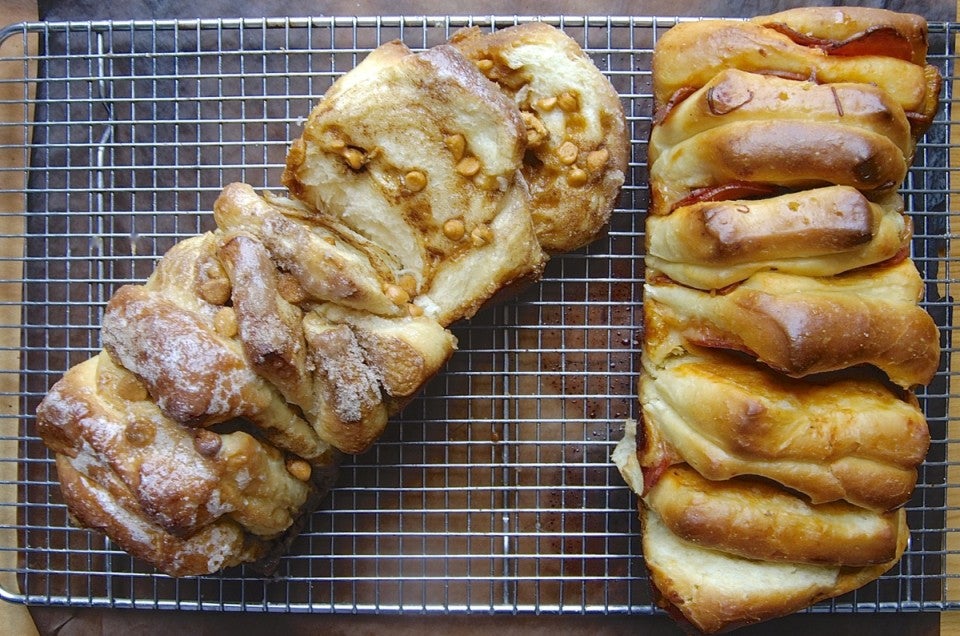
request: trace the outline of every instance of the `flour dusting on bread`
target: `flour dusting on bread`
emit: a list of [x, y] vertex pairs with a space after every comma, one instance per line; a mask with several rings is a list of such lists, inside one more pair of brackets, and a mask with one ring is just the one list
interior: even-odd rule
[[[364, 453], [379, 437], [389, 421], [443, 366], [458, 344], [447, 327], [540, 278], [550, 252], [561, 251], [536, 229], [543, 218], [567, 216], [560, 206], [534, 205], [523, 162], [530, 143], [521, 109], [506, 88], [488, 79], [467, 56], [448, 43], [418, 53], [398, 41], [383, 44], [332, 85], [306, 120], [302, 136], [291, 144], [282, 180], [291, 197], [257, 193], [245, 183], [226, 184], [213, 206], [217, 230], [183, 240], [167, 252], [144, 284], [122, 286], [106, 306], [102, 352], [67, 371], [37, 408], [37, 430], [56, 457], [63, 498], [77, 523], [104, 532], [126, 551], [172, 576], [202, 575], [249, 561], [268, 570], [330, 487], [342, 454]], [[562, 47], [544, 51], [525, 81], [534, 86], [551, 63], [586, 70], [599, 101], [588, 101], [590, 130], [601, 125], [604, 146], [591, 165], [603, 183], [602, 200], [578, 218], [572, 250], [602, 233], [621, 183], [627, 143], [624, 116], [614, 89], [575, 44], [552, 27], [531, 30]], [[521, 43], [525, 28], [504, 35]]]

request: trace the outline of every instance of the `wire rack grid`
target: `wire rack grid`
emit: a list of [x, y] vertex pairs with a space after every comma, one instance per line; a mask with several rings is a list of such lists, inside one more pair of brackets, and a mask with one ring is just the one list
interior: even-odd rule
[[[0, 596], [29, 604], [262, 611], [373, 612], [430, 611], [651, 613], [655, 612], [640, 551], [634, 498], [608, 460], [626, 419], [635, 415], [646, 176], [646, 140], [651, 119], [650, 64], [653, 46], [672, 18], [606, 17], [541, 17], [575, 38], [618, 89], [633, 140], [629, 174], [607, 236], [581, 251], [552, 258], [542, 283], [454, 328], [460, 348], [447, 367], [395, 421], [372, 450], [344, 465], [337, 486], [291, 548], [274, 577], [264, 578], [241, 566], [209, 577], [174, 580], [129, 557], [100, 535], [72, 525], [60, 498], [51, 457], [36, 436], [34, 411], [40, 399], [66, 369], [98, 351], [102, 308], [116, 287], [147, 278], [159, 256], [182, 238], [213, 228], [210, 206], [224, 184], [242, 180], [260, 189], [277, 190], [288, 145], [325, 89], [379, 44], [398, 37], [417, 50], [444, 42], [461, 25], [497, 28], [533, 18], [390, 17], [17, 24], [0, 33], [0, 64], [18, 70], [4, 88], [3, 152], [23, 164], [1, 169], [6, 183], [25, 173], [25, 180], [0, 190], [0, 488]], [[927, 282], [927, 306], [941, 327], [945, 353], [941, 373], [920, 396], [935, 439], [910, 507], [911, 545], [900, 564], [877, 582], [812, 611], [932, 610], [960, 606], [949, 596], [952, 477], [954, 435], [948, 410], [952, 324], [950, 255], [954, 166], [950, 155], [955, 24], [933, 24], [930, 57], [946, 78], [942, 109], [920, 148], [903, 191], [915, 224], [914, 256]]]

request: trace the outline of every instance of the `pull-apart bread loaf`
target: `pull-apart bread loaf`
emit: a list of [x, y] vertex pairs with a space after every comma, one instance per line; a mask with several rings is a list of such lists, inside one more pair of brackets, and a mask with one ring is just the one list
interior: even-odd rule
[[786, 614], [867, 584], [895, 565], [909, 539], [905, 511], [929, 444], [927, 423], [911, 390], [930, 381], [939, 366], [939, 331], [919, 303], [924, 285], [909, 255], [912, 227], [898, 193], [920, 136], [933, 119], [939, 92], [939, 73], [925, 63], [927, 27], [921, 18], [872, 9], [797, 9], [744, 22], [708, 21], [678, 25], [660, 37], [653, 57], [653, 80], [656, 114], [649, 146], [651, 205], [647, 221], [640, 423], [630, 422], [613, 458], [639, 497], [645, 558], [659, 603], [680, 621], [702, 632], [713, 632]]
[[[173, 576], [198, 575], [254, 560], [268, 571], [332, 484], [342, 455], [364, 452], [377, 439], [388, 422], [442, 366], [457, 346], [447, 326], [520, 284], [540, 277], [547, 257], [533, 222], [577, 226], [576, 246], [600, 233], [616, 193], [608, 185], [622, 177], [627, 145], [622, 111], [608, 82], [595, 68], [582, 86], [585, 124], [612, 127], [590, 150], [607, 149], [604, 161], [582, 186], [605, 199], [573, 220], [569, 209], [534, 202], [523, 170], [530, 134], [514, 95], [490, 80], [456, 48], [446, 44], [418, 54], [393, 41], [379, 48], [333, 85], [310, 116], [302, 136], [292, 145], [283, 179], [294, 198], [258, 194], [246, 184], [228, 184], [214, 204], [215, 231], [184, 240], [165, 254], [145, 284], [120, 287], [106, 307], [102, 327], [103, 352], [67, 371], [37, 408], [38, 432], [55, 455], [64, 499], [78, 524], [103, 531], [123, 549]], [[557, 68], [582, 67], [587, 59], [571, 41], [553, 52]], [[543, 59], [512, 90], [538, 84], [538, 72], [552, 65]], [[549, 26], [534, 31], [551, 42], [567, 42]], [[615, 99], [594, 104], [585, 93], [593, 90]], [[550, 198], [549, 186], [535, 179], [539, 197]], [[494, 40], [509, 47], [509, 33]]]

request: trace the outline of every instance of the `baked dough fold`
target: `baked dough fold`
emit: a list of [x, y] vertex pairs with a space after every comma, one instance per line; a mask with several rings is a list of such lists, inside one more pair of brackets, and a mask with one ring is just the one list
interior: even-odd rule
[[482, 33], [478, 27], [463, 29], [453, 35], [450, 42], [517, 103], [526, 130], [527, 148], [521, 170], [531, 190], [531, 211], [538, 240], [547, 252], [571, 251], [590, 243], [607, 224], [625, 177], [628, 162], [629, 140], [619, 94], [572, 38], [542, 22], [531, 22], [490, 33]]
[[650, 217], [646, 225], [646, 256], [647, 278], [653, 280], [663, 275], [680, 284], [705, 290], [722, 289], [745, 280], [757, 272], [774, 270], [782, 273], [819, 277], [831, 276], [866, 266], [904, 257], [912, 235], [911, 221], [903, 213], [903, 200], [898, 194], [892, 194], [875, 203], [848, 186], [829, 186], [765, 199], [701, 202], [679, 208], [669, 215]]
[[930, 382], [940, 361], [939, 331], [931, 316], [917, 304], [924, 287], [914, 264], [908, 259], [893, 265], [864, 268], [833, 277], [816, 278], [761, 271], [724, 293], [711, 293], [668, 282], [645, 285], [646, 353], [657, 364], [683, 343], [743, 351], [782, 373], [798, 377], [865, 364], [880, 368], [893, 382], [907, 389]]
[[648, 361], [640, 382], [643, 433], [641, 462], [655, 472], [676, 463], [686, 462], [708, 479], [725, 480], [740, 475], [762, 476], [803, 494], [816, 503], [843, 500], [880, 512], [905, 504], [914, 490], [917, 466], [923, 461], [930, 441], [925, 420], [914, 398], [900, 395], [879, 380], [860, 377], [793, 380], [735, 356], [700, 350], [695, 354], [673, 356], [657, 367]]

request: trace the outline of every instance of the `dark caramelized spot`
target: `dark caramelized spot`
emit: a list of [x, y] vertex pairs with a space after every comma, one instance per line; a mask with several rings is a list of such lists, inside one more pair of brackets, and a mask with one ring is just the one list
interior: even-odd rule
[[708, 108], [713, 115], [720, 116], [734, 111], [752, 101], [754, 95], [752, 91], [727, 82], [723, 82], [707, 90], [706, 96]]
[[220, 436], [213, 432], [205, 429], [201, 429], [196, 432], [194, 439], [194, 446], [198, 453], [206, 457], [213, 457], [219, 453], [222, 443]]
[[696, 91], [695, 87], [683, 87], [674, 92], [667, 102], [657, 109], [654, 118], [654, 125], [659, 125], [663, 123], [676, 107]]

